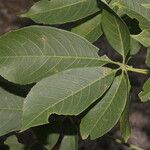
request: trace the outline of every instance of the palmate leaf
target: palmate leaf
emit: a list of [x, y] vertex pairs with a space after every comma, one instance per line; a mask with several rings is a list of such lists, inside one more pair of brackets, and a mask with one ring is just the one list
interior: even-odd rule
[[85, 139], [89, 137], [89, 135], [91, 139], [95, 139], [102, 136], [112, 129], [114, 126], [118, 121], [125, 107], [127, 98], [127, 86], [125, 78], [122, 74], [121, 76], [115, 78], [114, 82], [113, 83], [110, 88], [106, 94], [99, 103], [92, 108], [85, 116], [82, 120], [80, 126], [80, 130], [82, 138]]
[[21, 16], [30, 18], [36, 22], [40, 23], [51, 24], [61, 24], [78, 20], [95, 13], [99, 11], [100, 10], [97, 5], [97, 0], [49, 0], [43, 0], [38, 2], [25, 14]]
[[144, 85], [143, 91], [141, 92], [140, 92], [139, 96], [142, 102], [146, 102], [150, 100], [150, 79], [148, 79]]
[[64, 136], [64, 137], [62, 141], [60, 146], [60, 150], [78, 150], [78, 137], [74, 135], [68, 135]]
[[124, 5], [130, 10], [137, 13], [142, 16], [149, 21], [150, 21], [150, 1], [148, 0], [121, 0], [122, 4]]
[[20, 97], [12, 94], [6, 91], [0, 87], [0, 136], [4, 135], [5, 134], [9, 133], [13, 131], [20, 130], [21, 126], [22, 111], [23, 103], [23, 98]]
[[140, 34], [136, 35], [132, 35], [132, 39], [133, 38], [139, 42], [146, 47], [150, 47], [150, 29], [148, 30], [143, 30]]
[[9, 146], [9, 150], [24, 150], [25, 148], [25, 146], [23, 144], [19, 143], [16, 136], [15, 135], [11, 135], [13, 136], [8, 137], [6, 141], [5, 140], [5, 144]]
[[127, 55], [130, 50], [130, 36], [129, 31], [127, 27], [124, 22], [113, 14], [105, 10], [103, 10], [102, 17], [102, 27], [105, 35], [108, 41], [114, 49], [124, 57]]
[[80, 35], [81, 36], [85, 38], [92, 43], [96, 41], [103, 33], [101, 27], [101, 16], [103, 15], [99, 14], [98, 15], [91, 19], [85, 22], [80, 25], [77, 25], [79, 26], [73, 28], [71, 31], [75, 33]]
[[112, 82], [115, 74], [115, 72], [110, 69], [101, 67], [92, 67], [88, 68], [80, 68], [64, 71], [44, 79], [37, 83], [33, 88], [27, 97], [24, 104], [23, 111], [23, 123], [22, 130], [25, 130], [31, 127], [48, 123], [48, 118], [50, 114], [77, 115], [79, 114], [83, 111], [95, 101], [104, 94], [104, 92], [108, 89]]
[[147, 51], [146, 63], [150, 68], [150, 46]]
[[97, 53], [98, 49], [89, 42], [83, 38], [70, 32], [69, 32], [51, 27], [35, 26], [30, 26], [7, 34], [1, 37], [0, 38], [0, 75], [12, 82], [23, 84], [27, 84], [39, 81], [43, 78], [53, 74], [67, 69], [81, 67], [96, 66], [100, 66], [109, 61], [105, 58], [100, 58]]

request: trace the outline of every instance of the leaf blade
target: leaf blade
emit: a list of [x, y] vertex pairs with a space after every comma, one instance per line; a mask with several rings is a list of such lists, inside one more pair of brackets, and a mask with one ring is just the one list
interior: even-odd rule
[[102, 16], [103, 14], [102, 21], [102, 27], [105, 35], [108, 41], [115, 50], [124, 57], [127, 55], [130, 50], [130, 36], [129, 31], [127, 27], [123, 21], [114, 15], [109, 12], [105, 10], [103, 10]]
[[[127, 92], [125, 81], [123, 77], [116, 77], [112, 85], [109, 90], [101, 101], [93, 108], [92, 108], [82, 120], [80, 126], [80, 130], [82, 138], [85, 139], [86, 139], [89, 135], [91, 139], [95, 139], [101, 136], [102, 136], [110, 130], [116, 124], [120, 117], [122, 112], [123, 112], [126, 102]], [[120, 96], [116, 94], [120, 92], [121, 94], [121, 96]], [[118, 99], [121, 101], [119, 105]], [[122, 91], [121, 87], [122, 88], [125, 89]], [[116, 106], [118, 107], [116, 108], [112, 108]], [[124, 93], [122, 92], [124, 91]], [[123, 97], [122, 95], [123, 93]], [[93, 117], [94, 116], [96, 117]]]
[[71, 31], [75, 33], [80, 35], [81, 36], [85, 38], [92, 43], [96, 41], [102, 34], [103, 33], [101, 27], [101, 14], [98, 15], [91, 19], [73, 28]]
[[99, 7], [98, 9], [96, 0], [60, 0], [54, 1], [56, 0], [52, 0], [50, 1], [47, 0], [43, 1], [39, 1], [25, 14], [21, 16], [30, 18], [36, 22], [40, 23], [49, 24], [61, 24], [78, 20], [86, 17], [87, 16], [91, 15], [99, 11]]
[[[30, 127], [48, 123], [48, 119], [49, 115], [54, 114], [73, 115], [77, 115], [79, 114], [95, 101], [107, 90], [111, 83], [114, 77], [115, 72], [107, 68], [98, 67], [94, 67], [92, 68], [79, 68], [65, 71], [42, 80], [39, 82], [37, 84], [31, 91], [29, 95], [28, 95], [24, 104], [23, 113], [23, 123], [22, 130], [25, 130]], [[96, 94], [92, 95], [93, 91]], [[30, 107], [34, 105], [36, 107]], [[43, 99], [43, 101], [40, 100]], [[46, 83], [51, 83], [49, 84]]]
[[4, 135], [13, 131], [15, 131], [20, 130], [21, 126], [22, 111], [23, 103], [23, 98], [20, 97], [12, 94], [6, 91], [0, 87], [0, 96], [1, 94], [0, 101], [0, 123], [1, 121], [0, 128], [0, 136]]
[[61, 71], [66, 70], [72, 68], [84, 67], [95, 66], [100, 66], [106, 63], [108, 60], [99, 57], [97, 53], [98, 49], [86, 40], [83, 38], [72, 33], [62, 30], [51, 27], [31, 26], [12, 32], [8, 33], [0, 38], [0, 75], [12, 82], [20, 84], [27, 84], [39, 81], [43, 78]]

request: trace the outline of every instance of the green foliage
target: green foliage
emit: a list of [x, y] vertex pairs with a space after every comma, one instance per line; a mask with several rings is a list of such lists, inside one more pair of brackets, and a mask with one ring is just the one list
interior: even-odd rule
[[[61, 150], [77, 150], [78, 138], [80, 134], [83, 139], [95, 139], [107, 134], [119, 121], [122, 137], [126, 143], [130, 137], [131, 129], [129, 120], [130, 94], [130, 80], [128, 76], [129, 71], [143, 74], [148, 77], [150, 73], [149, 66], [150, 68], [150, 4], [149, 0], [138, 0], [134, 1], [128, 0], [114, 0], [110, 1], [100, 0], [40, 0], [32, 6], [28, 12], [21, 16], [27, 17], [38, 23], [46, 25], [62, 24], [70, 22], [74, 22], [74, 26], [71, 31], [67, 31], [54, 27], [39, 25], [22, 28], [5, 34], [0, 37], [0, 75], [5, 79], [16, 84], [24, 85], [35, 83], [24, 99], [16, 95], [5, 90], [1, 86], [0, 91], [1, 96], [0, 101], [0, 136], [4, 135], [13, 131], [24, 131], [32, 127], [51, 123], [49, 117], [55, 115], [62, 115], [72, 121], [71, 125], [64, 127], [71, 129], [73, 124], [76, 131], [64, 133], [61, 129], [55, 132], [46, 129], [48, 136], [45, 138], [46, 142], [42, 145], [48, 149], [52, 149], [57, 143]], [[120, 57], [120, 61], [115, 60], [104, 55], [100, 57], [98, 54], [99, 49], [91, 43], [96, 41], [102, 34]], [[137, 53], [142, 45], [147, 48], [147, 54], [146, 63], [148, 69], [138, 69], [128, 65], [129, 59]], [[139, 95], [143, 103], [150, 100], [150, 79], [148, 79], [145, 84], [142, 91]], [[18, 142], [15, 136], [9, 137], [5, 142], [12, 150], [23, 149], [24, 146]], [[134, 27], [139, 28], [142, 32], [130, 35], [131, 28], [125, 21], [130, 17], [139, 22], [139, 26]], [[80, 125], [76, 125], [73, 117], [81, 121]], [[42, 137], [44, 131], [40, 131], [38, 137]], [[54, 122], [53, 126], [56, 130], [58, 126]], [[65, 121], [61, 119], [61, 125]]]

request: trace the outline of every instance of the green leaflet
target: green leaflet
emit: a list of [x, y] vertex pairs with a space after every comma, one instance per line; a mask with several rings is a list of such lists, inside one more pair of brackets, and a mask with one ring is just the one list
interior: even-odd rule
[[147, 52], [146, 63], [150, 68], [150, 46], [147, 50]]
[[131, 49], [130, 52], [131, 55], [135, 55], [140, 49], [141, 48], [141, 44], [137, 41], [131, 37], [130, 38]]
[[48, 123], [48, 119], [49, 115], [54, 114], [73, 115], [77, 115], [81, 113], [95, 101], [104, 94], [104, 92], [108, 89], [112, 82], [115, 74], [115, 72], [110, 69], [101, 67], [92, 67], [88, 68], [80, 68], [68, 70], [54, 75], [44, 79], [37, 83], [32, 89], [25, 101], [23, 109], [23, 123], [22, 130], [25, 130], [31, 127], [40, 125]]
[[150, 47], [150, 29], [148, 30], [143, 30], [140, 34], [136, 35], [132, 35], [132, 39], [133, 38], [138, 41], [143, 45], [146, 47]]
[[127, 85], [128, 93], [127, 97], [126, 104], [125, 108], [121, 116], [120, 121], [120, 130], [123, 138], [126, 143], [127, 143], [127, 142], [131, 135], [131, 127], [129, 119], [129, 111], [130, 107], [129, 109], [131, 100], [130, 97], [130, 93], [131, 87], [130, 82], [128, 76], [126, 76], [126, 82], [128, 83]]
[[72, 68], [82, 67], [95, 66], [100, 66], [105, 64], [110, 60], [105, 57], [99, 57], [97, 53], [99, 48], [97, 48], [89, 42], [83, 38], [70, 32], [69, 32], [51, 27], [37, 26], [30, 26], [4, 35], [4, 36], [0, 37], [0, 75], [12, 82], [22, 84], [27, 84], [39, 81], [43, 78], [58, 72]]
[[9, 150], [24, 150], [25, 148], [25, 146], [23, 144], [19, 143], [16, 136], [15, 135], [11, 135], [13, 136], [8, 137], [5, 142], [5, 144], [9, 146]]
[[97, 5], [97, 1], [95, 0], [53, 0], [49, 1], [47, 0], [43, 0], [38, 2], [25, 14], [21, 16], [30, 18], [36, 22], [40, 23], [49, 24], [61, 24], [78, 20], [84, 18], [97, 12], [100, 10]]
[[68, 135], [64, 136], [64, 137], [62, 141], [60, 146], [60, 150], [78, 150], [78, 137], [73, 135]]
[[114, 15], [109, 12], [105, 10], [103, 10], [102, 17], [102, 27], [105, 35], [108, 41], [115, 50], [119, 53], [125, 58], [125, 57], [128, 53], [130, 50], [130, 36], [129, 31], [127, 27], [123, 21]]
[[22, 110], [23, 100], [24, 99], [20, 97], [12, 94], [6, 91], [0, 87], [0, 97], [1, 95], [0, 100], [0, 136], [4, 135], [5, 134], [9, 133], [13, 131], [20, 130], [21, 126]]
[[148, 0], [121, 0], [122, 4], [124, 5], [130, 10], [137, 13], [145, 18], [149, 21], [150, 21], [150, 9], [149, 4], [150, 6], [150, 1]]
[[53, 146], [54, 147], [58, 140], [60, 136], [60, 135], [56, 133], [52, 133], [48, 135], [47, 139], [47, 143], [45, 147], [46, 148], [48, 149], [46, 150], [52, 150]]
[[146, 102], [150, 100], [150, 79], [148, 79], [144, 85], [143, 90], [144, 91], [140, 92], [139, 96], [142, 102]]
[[85, 38], [92, 43], [96, 41], [103, 33], [101, 27], [101, 16], [103, 15], [99, 14], [98, 15], [91, 19], [85, 22], [80, 25], [79, 25], [71, 30], [73, 32], [80, 35], [81, 36]]
[[126, 81], [124, 76], [122, 75], [123, 76], [116, 77], [113, 83], [108, 91], [105, 96], [101, 99], [99, 103], [92, 108], [85, 116], [82, 120], [80, 126], [80, 130], [82, 138], [85, 139], [89, 137], [89, 135], [91, 139], [95, 139], [102, 136], [112, 129], [114, 126], [118, 121], [125, 107], [127, 98], [127, 86]]

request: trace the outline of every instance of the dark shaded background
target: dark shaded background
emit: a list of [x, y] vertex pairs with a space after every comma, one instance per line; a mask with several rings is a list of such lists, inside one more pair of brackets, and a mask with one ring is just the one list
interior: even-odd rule
[[[145, 75], [142, 75], [131, 73], [130, 74], [131, 83], [133, 87], [131, 95], [132, 101], [131, 107], [130, 110], [130, 119], [132, 127], [132, 136], [130, 140], [129, 141], [130, 144], [134, 144], [146, 150], [150, 150], [150, 103], [141, 103], [137, 95], [140, 91], [141, 90], [144, 83], [148, 77], [145, 77]], [[0, 0], [0, 35], [1, 35], [11, 30], [12, 30], [25, 26], [30, 25], [35, 23], [28, 19], [20, 19], [17, 15], [24, 12], [28, 9], [29, 9], [33, 2], [32, 0]], [[80, 142], [79, 149], [84, 150], [120, 150], [129, 149], [125, 146], [123, 146], [117, 143], [112, 139], [107, 136], [105, 136], [97, 140], [92, 141], [88, 141], [88, 140]], [[33, 145], [33, 142], [37, 143], [38, 147], [38, 149], [35, 145], [36, 149], [42, 150], [44, 149], [37, 141], [38, 141], [37, 137], [36, 136], [33, 131], [34, 130], [28, 130], [28, 131], [18, 136], [21, 142], [26, 143], [29, 145]], [[118, 58], [118, 56], [112, 49], [104, 37], [102, 37], [94, 44], [97, 46], [105, 53], [109, 56], [113, 58]], [[146, 68], [145, 61], [146, 49], [143, 47], [140, 51], [129, 63], [135, 67], [142, 68]], [[114, 137], [120, 137], [120, 132], [115, 128], [111, 133]], [[1, 144], [3, 142], [3, 138], [4, 138], [5, 140], [5, 135], [1, 140]], [[66, 24], [65, 28], [67, 25], [67, 29], [70, 26]], [[0, 146], [0, 150], [3, 150], [2, 146], [1, 148]], [[2, 86], [2, 82], [1, 84], [0, 86]], [[19, 87], [17, 88], [21, 88], [23, 87]], [[131, 23], [132, 25], [132, 20]]]

